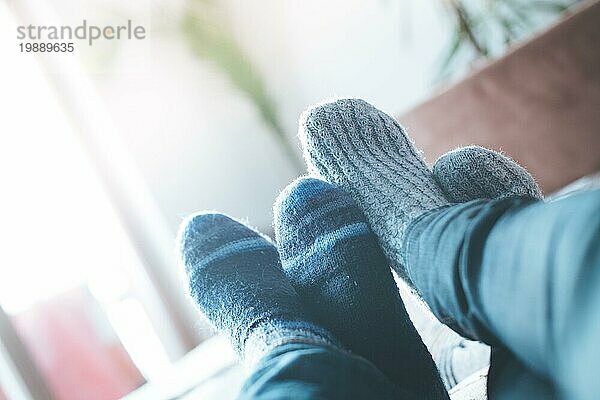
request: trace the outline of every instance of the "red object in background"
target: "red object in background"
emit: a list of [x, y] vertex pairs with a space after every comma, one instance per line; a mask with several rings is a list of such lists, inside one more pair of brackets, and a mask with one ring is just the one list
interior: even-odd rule
[[144, 380], [115, 334], [100, 306], [86, 288], [81, 287], [65, 293], [51, 300], [38, 304], [25, 312], [13, 317], [14, 325], [51, 390], [57, 400], [103, 400], [118, 399], [141, 385]]

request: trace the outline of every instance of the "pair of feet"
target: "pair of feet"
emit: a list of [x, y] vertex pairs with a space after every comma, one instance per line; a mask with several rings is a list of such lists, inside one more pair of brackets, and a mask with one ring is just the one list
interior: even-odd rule
[[235, 348], [244, 359], [251, 362], [277, 346], [295, 342], [332, 346], [347, 350], [372, 362], [393, 382], [415, 393], [431, 392], [432, 382], [444, 390], [430, 356], [407, 315], [389, 268], [388, 258], [400, 275], [409, 280], [402, 266], [402, 236], [408, 224], [429, 210], [454, 202], [516, 194], [539, 197], [540, 193], [531, 176], [507, 158], [484, 149], [471, 147], [448, 153], [436, 162], [433, 172], [429, 170], [401, 128], [393, 119], [360, 100], [348, 99], [322, 104], [306, 112], [301, 119], [301, 136], [309, 169], [337, 186], [313, 178], [301, 178], [290, 185], [279, 197], [275, 206], [275, 226], [277, 245], [259, 233], [229, 217], [219, 214], [201, 214], [193, 216], [183, 225], [180, 235], [181, 256], [189, 281], [190, 293], [200, 308], [216, 328], [229, 336]]
[[403, 245], [406, 228], [416, 219], [429, 211], [455, 203], [484, 198], [489, 199], [514, 195], [541, 198], [541, 192], [532, 176], [510, 159], [492, 151], [474, 146], [462, 148], [448, 153], [437, 160], [431, 172], [403, 129], [393, 118], [360, 99], [341, 99], [322, 104], [308, 110], [301, 116], [299, 133], [309, 171], [346, 190], [361, 207], [395, 271], [410, 285], [411, 280], [404, 266]]
[[445, 391], [432, 359], [407, 315], [385, 256], [363, 213], [350, 196], [343, 190], [321, 180], [301, 177], [283, 191], [275, 205], [275, 229], [277, 244], [240, 222], [221, 214], [201, 214], [191, 217], [180, 233], [181, 254], [189, 281], [189, 290], [196, 303], [217, 329], [228, 336], [242, 359], [251, 365], [275, 347], [290, 343], [302, 343], [334, 347], [368, 359], [395, 384], [411, 393], [432, 393], [432, 385], [438, 389], [436, 398], [443, 398]]

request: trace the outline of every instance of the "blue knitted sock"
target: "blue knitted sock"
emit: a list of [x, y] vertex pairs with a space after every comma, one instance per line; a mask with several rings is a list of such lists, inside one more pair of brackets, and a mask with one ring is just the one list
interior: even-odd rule
[[199, 308], [218, 330], [228, 335], [237, 353], [246, 361], [252, 364], [276, 346], [293, 342], [335, 345], [331, 335], [308, 318], [295, 291], [282, 270], [277, 249], [269, 240], [250, 228], [222, 214], [200, 214], [192, 217], [182, 225], [179, 237], [181, 259], [189, 282], [189, 291]]
[[350, 196], [340, 189], [320, 180], [309, 178], [300, 178], [289, 186], [279, 197], [275, 206], [275, 230], [284, 270], [307, 308], [346, 348], [374, 363], [391, 381], [424, 399], [448, 398], [433, 361], [412, 323], [405, 309], [386, 259], [362, 212]]
[[521, 196], [542, 199], [542, 192], [530, 173], [510, 158], [492, 150], [477, 146], [467, 146], [450, 151], [441, 156], [435, 163], [433, 167], [433, 174], [436, 181], [448, 199], [454, 202], [464, 202], [477, 199], [491, 199], [512, 196]]

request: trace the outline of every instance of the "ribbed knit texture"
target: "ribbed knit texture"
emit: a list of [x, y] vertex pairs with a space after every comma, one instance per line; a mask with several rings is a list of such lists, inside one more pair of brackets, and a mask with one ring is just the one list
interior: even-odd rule
[[435, 181], [431, 172], [400, 125], [391, 117], [360, 99], [341, 99], [317, 105], [301, 115], [299, 135], [303, 145], [305, 158], [310, 172], [338, 185], [348, 192], [364, 211], [385, 252], [399, 276], [410, 283], [403, 265], [402, 245], [406, 228], [414, 220], [427, 211], [449, 204]]
[[190, 218], [182, 226], [179, 236], [180, 256], [188, 279], [190, 295], [215, 328], [229, 337], [236, 352], [251, 365], [276, 346], [294, 342], [335, 345], [335, 341], [327, 331], [311, 321], [304, 310], [297, 294], [282, 270], [277, 249], [268, 239], [250, 228], [222, 214], [199, 214]]
[[514, 196], [528, 197], [542, 199], [542, 193], [534, 178], [521, 166], [509, 158], [497, 152], [477, 146], [467, 146], [448, 152], [439, 158], [434, 165], [433, 174], [438, 184], [451, 202], [464, 202], [476, 199], [490, 199]]
[[299, 178], [281, 193], [275, 205], [275, 231], [284, 270], [299, 295], [306, 309], [350, 351], [369, 360], [394, 383], [422, 399], [448, 399], [447, 395], [434, 363], [408, 316], [385, 257], [362, 211], [347, 193], [323, 181], [310, 178]]

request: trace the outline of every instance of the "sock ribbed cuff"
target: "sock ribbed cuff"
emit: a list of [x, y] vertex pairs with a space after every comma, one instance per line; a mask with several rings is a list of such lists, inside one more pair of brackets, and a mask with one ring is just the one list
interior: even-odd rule
[[333, 347], [341, 351], [345, 351], [335, 338], [325, 329], [306, 321], [264, 321], [254, 328], [245, 341], [243, 354], [240, 354], [246, 366], [250, 368], [266, 355], [277, 347], [292, 343], [297, 343], [321, 346]]

